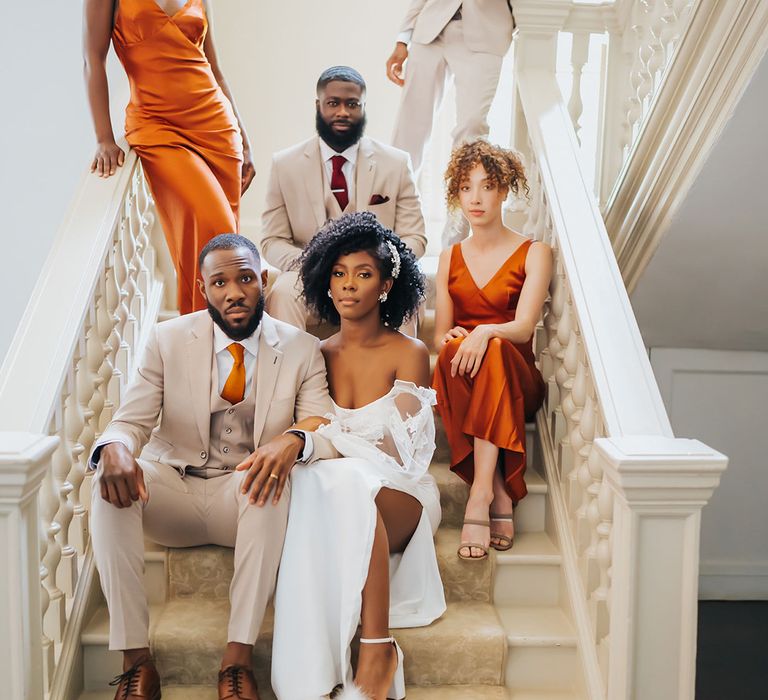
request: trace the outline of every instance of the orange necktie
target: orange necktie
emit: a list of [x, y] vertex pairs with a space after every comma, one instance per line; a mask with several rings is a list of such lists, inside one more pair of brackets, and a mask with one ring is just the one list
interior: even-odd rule
[[234, 364], [221, 393], [222, 398], [234, 405], [243, 400], [245, 391], [246, 375], [244, 363], [244, 349], [242, 345], [238, 343], [232, 343], [227, 348], [234, 359]]

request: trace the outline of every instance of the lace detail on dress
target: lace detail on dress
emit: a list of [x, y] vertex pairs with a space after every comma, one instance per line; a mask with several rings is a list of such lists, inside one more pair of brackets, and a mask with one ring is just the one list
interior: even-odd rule
[[435, 428], [432, 407], [436, 402], [435, 392], [432, 388], [419, 387], [411, 382], [396, 380], [389, 393], [365, 406], [355, 409], [351, 409], [335, 406], [335, 413], [325, 415], [332, 422], [318, 429], [336, 448], [343, 456], [367, 459], [383, 467], [394, 468], [400, 473], [412, 478], [418, 478], [427, 471], [435, 448]]

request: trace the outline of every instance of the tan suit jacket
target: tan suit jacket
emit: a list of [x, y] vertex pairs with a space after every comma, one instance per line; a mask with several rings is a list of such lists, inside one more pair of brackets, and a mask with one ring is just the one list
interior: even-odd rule
[[[207, 311], [199, 311], [158, 324], [153, 330], [137, 373], [127, 390], [119, 409], [93, 449], [114, 441], [125, 442], [135, 457], [166, 464], [182, 470], [189, 466], [203, 467], [208, 458], [210, 439], [213, 338], [212, 319]], [[255, 411], [252, 442], [258, 447], [281, 434], [295, 422], [310, 416], [322, 416], [332, 410], [327, 384], [325, 364], [316, 338], [265, 314], [262, 321], [255, 375]], [[337, 453], [328, 440], [313, 433], [314, 450], [310, 460], [337, 457]]]
[[[319, 138], [316, 136], [274, 155], [268, 181], [265, 208], [262, 218], [261, 250], [264, 258], [272, 265], [282, 270], [288, 270], [301, 253], [303, 248], [326, 222], [326, 194], [327, 186], [320, 153]], [[422, 257], [426, 247], [425, 227], [408, 154], [364, 136], [360, 141], [356, 166], [354, 211], [369, 211], [375, 214], [380, 222], [401, 237], [417, 257]], [[381, 203], [371, 203], [373, 195], [380, 195], [374, 199]], [[346, 211], [353, 211], [351, 204]]]
[[511, 44], [514, 27], [514, 19], [506, 0], [412, 0], [401, 27], [400, 32], [413, 30], [411, 41], [422, 44], [429, 44], [438, 37], [461, 5], [462, 11], [462, 25], [465, 44], [470, 50], [502, 56], [506, 54]]

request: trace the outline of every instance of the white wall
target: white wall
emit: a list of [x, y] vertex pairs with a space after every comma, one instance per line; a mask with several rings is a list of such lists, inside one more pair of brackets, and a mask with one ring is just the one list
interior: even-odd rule
[[700, 174], [682, 204], [632, 296], [632, 302], [645, 343], [652, 347], [691, 347], [730, 350], [768, 351], [768, 202], [765, 185], [768, 180], [768, 140], [765, 128], [765, 115], [768, 110], [768, 59], [766, 55], [762, 60]]
[[[0, 124], [0, 239], [2, 245], [2, 271], [0, 279], [0, 362], [4, 358], [56, 232], [92, 157], [95, 146], [91, 122], [84, 95], [81, 52], [81, 26], [82, 0], [74, 2], [10, 2], [3, 5], [3, 38], [0, 57], [3, 67], [3, 94]], [[114, 62], [110, 67], [117, 131], [122, 131], [121, 103], [125, 102], [127, 86]]]
[[768, 437], [765, 402], [768, 391], [768, 353], [681, 349], [651, 349], [651, 360], [675, 434], [685, 436], [692, 435], [729, 456], [729, 465], [718, 488], [702, 513], [700, 580], [700, 597], [711, 599], [768, 599], [768, 517], [765, 510], [765, 499], [768, 492]]
[[257, 177], [243, 201], [241, 223], [243, 234], [257, 238], [267, 176], [272, 153], [309, 137], [314, 133], [315, 85], [319, 74], [327, 67], [339, 64], [349, 65], [360, 71], [368, 86], [368, 135], [389, 143], [399, 101], [399, 89], [385, 78], [385, 62], [394, 47], [395, 37], [409, 0], [327, 0], [320, 2], [289, 0], [282, 2], [214, 0], [214, 37], [223, 68], [252, 143]]

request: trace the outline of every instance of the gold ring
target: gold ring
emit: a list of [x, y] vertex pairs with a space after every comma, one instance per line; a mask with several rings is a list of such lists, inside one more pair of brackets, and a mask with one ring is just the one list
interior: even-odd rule
[[270, 479], [274, 479], [278, 480], [279, 478], [279, 476], [277, 474], [271, 473], [269, 476]]

